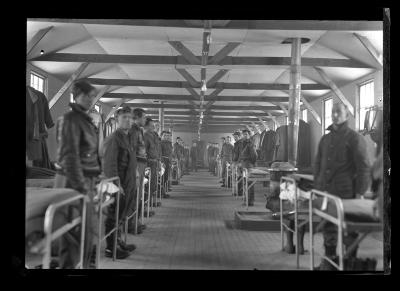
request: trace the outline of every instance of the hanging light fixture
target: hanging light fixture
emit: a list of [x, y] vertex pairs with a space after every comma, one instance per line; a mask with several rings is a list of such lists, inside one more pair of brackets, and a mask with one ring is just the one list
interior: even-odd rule
[[203, 91], [205, 93], [207, 89], [205, 81], [203, 81], [203, 86], [202, 84], [201, 91]]

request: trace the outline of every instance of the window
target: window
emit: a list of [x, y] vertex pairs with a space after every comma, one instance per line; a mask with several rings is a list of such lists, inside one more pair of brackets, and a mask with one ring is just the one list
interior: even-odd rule
[[75, 101], [73, 97], [73, 95], [74, 94], [70, 93], [70, 103], [75, 103]]
[[100, 113], [100, 106], [99, 105], [95, 105], [94, 107], [96, 111]]
[[45, 77], [42, 76], [32, 71], [31, 70], [30, 79], [30, 86], [35, 89], [45, 94]]
[[[374, 105], [374, 81], [369, 81], [365, 83], [364, 83], [359, 86], [359, 124], [358, 126], [361, 131], [364, 127], [365, 118], [367, 109], [370, 107]], [[372, 123], [372, 119], [370, 119], [370, 123]]]
[[308, 122], [307, 119], [307, 109], [303, 109], [301, 112], [301, 119], [306, 122]]
[[324, 126], [323, 130], [324, 134], [326, 134], [330, 132], [326, 129], [332, 122], [332, 113], [333, 99], [331, 98], [329, 98], [324, 100], [324, 122], [323, 126]]
[[289, 125], [289, 118], [290, 117], [286, 116], [286, 125]]

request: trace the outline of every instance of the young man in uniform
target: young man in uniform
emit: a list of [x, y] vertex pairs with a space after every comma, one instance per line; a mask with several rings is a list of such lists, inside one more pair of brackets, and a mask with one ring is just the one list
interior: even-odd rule
[[[353, 199], [365, 193], [370, 185], [370, 167], [367, 152], [366, 142], [360, 134], [348, 127], [348, 123], [349, 113], [347, 107], [341, 103], [335, 103], [332, 109], [332, 122], [334, 123], [327, 128], [330, 132], [322, 137], [320, 141], [314, 167], [314, 188], [338, 196], [343, 199]], [[328, 257], [337, 262], [336, 250], [337, 244], [337, 227], [328, 221], [324, 226], [323, 231], [325, 254]], [[348, 233], [344, 238], [344, 245], [349, 246], [357, 237], [357, 233]], [[320, 267], [321, 270], [334, 270], [334, 267], [326, 260], [322, 260]], [[357, 247], [349, 256], [356, 257], [357, 251]]]
[[[147, 165], [147, 161], [145, 144], [144, 140], [143, 127], [146, 121], [146, 114], [144, 109], [140, 108], [135, 108], [133, 111], [133, 115], [131, 121], [131, 128], [129, 131], [131, 140], [131, 144], [136, 153], [137, 167], [137, 176], [138, 178], [137, 183], [137, 187], [138, 185], [140, 190], [142, 186], [145, 169]], [[147, 227], [143, 224], [138, 222], [138, 226], [137, 233], [141, 233]], [[129, 226], [128, 231], [130, 233], [134, 233], [134, 225], [132, 222]], [[139, 205], [137, 205], [140, 213], [142, 212], [141, 205], [141, 197], [139, 196]], [[136, 195], [139, 195], [142, 193], [135, 191]], [[138, 215], [140, 218], [140, 214]]]
[[[238, 165], [239, 161], [239, 157], [241, 149], [242, 136], [240, 131], [235, 131], [233, 134], [234, 139], [235, 141], [233, 149], [232, 162], [234, 165]], [[242, 188], [242, 183], [240, 182], [238, 186], [238, 196], [242, 196], [243, 195]], [[241, 178], [240, 174], [237, 178], [238, 180]], [[239, 175], [239, 170], [238, 173]]]
[[[124, 107], [116, 111], [117, 130], [107, 137], [104, 143], [103, 170], [106, 177], [109, 178], [119, 176], [121, 185], [123, 191], [120, 195], [119, 208], [119, 216], [120, 222], [124, 222], [124, 219], [131, 214], [136, 207], [135, 188], [136, 190], [136, 154], [132, 147], [129, 134], [131, 113], [130, 107]], [[123, 242], [121, 238], [120, 231], [118, 231], [118, 236], [117, 259], [124, 259], [128, 257], [133, 250], [137, 247], [134, 244], [128, 245]], [[105, 223], [105, 232], [108, 233], [115, 227], [115, 220], [116, 202], [109, 207]], [[112, 253], [114, 244], [114, 236], [108, 236], [106, 240], [107, 246], [105, 252], [106, 257], [112, 257]]]
[[[163, 131], [161, 134], [161, 160], [164, 164], [165, 166], [164, 181], [165, 181], [168, 188], [168, 191], [171, 191], [170, 186], [170, 171], [171, 167], [172, 155], [173, 151], [171, 142], [170, 141], [170, 136], [171, 134], [167, 131]], [[167, 194], [162, 192], [163, 198], [167, 198], [170, 196]]]
[[[245, 168], [249, 169], [254, 167], [257, 157], [257, 155], [255, 147], [251, 140], [251, 137], [250, 132], [248, 129], [244, 129], [243, 131], [242, 129], [243, 138], [240, 149], [239, 154], [240, 171], [242, 172], [244, 168]], [[248, 194], [248, 205], [250, 206], [254, 206], [254, 186], [249, 189]], [[248, 182], [248, 185], [252, 183]]]
[[152, 200], [154, 205], [157, 192], [157, 171], [159, 170], [159, 166], [161, 162], [161, 153], [159, 152], [160, 146], [160, 141], [157, 133], [155, 130], [155, 125], [153, 121], [150, 117], [146, 118], [144, 138], [147, 157], [147, 165], [151, 170], [150, 188]]
[[225, 183], [228, 183], [228, 181], [225, 181], [226, 177], [226, 164], [232, 162], [233, 148], [233, 147], [230, 141], [230, 137], [229, 135], [226, 139], [224, 138], [226, 141], [222, 146], [221, 154], [222, 164], [222, 183], [221, 187], [225, 187]]

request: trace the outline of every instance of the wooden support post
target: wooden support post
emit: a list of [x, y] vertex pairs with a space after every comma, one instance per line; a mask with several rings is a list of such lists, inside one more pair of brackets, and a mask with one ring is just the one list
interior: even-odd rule
[[290, 75], [289, 94], [290, 92], [289, 101], [289, 110], [288, 143], [288, 162], [294, 166], [298, 165], [297, 164], [298, 137], [299, 129], [299, 112], [300, 108], [301, 86], [301, 38], [293, 38], [291, 45], [291, 60]]
[[116, 107], [113, 107], [107, 116], [105, 120], [106, 123], [114, 114], [118, 109], [126, 100], [124, 99], [120, 100], [115, 106]]
[[[164, 108], [162, 107], [163, 108], [159, 108], [159, 120], [161, 129], [161, 133], [164, 129]], [[162, 105], [165, 102], [161, 102]]]
[[49, 27], [39, 30], [28, 43], [27, 46], [27, 59], [31, 58], [30, 57], [30, 54], [32, 51], [40, 41], [53, 27], [54, 26], [49, 26]]
[[102, 96], [108, 91], [111, 86], [110, 85], [106, 85], [108, 86], [103, 87], [98, 93], [89, 109], [89, 110], [93, 108]]
[[88, 67], [89, 63], [82, 63], [79, 67], [72, 75], [67, 81], [59, 90], [49, 102], [49, 108], [51, 109], [65, 92], [72, 84], [82, 73], [87, 67]]
[[353, 116], [355, 116], [354, 112], [354, 108], [344, 95], [332, 80], [328, 77], [324, 71], [320, 68], [315, 67], [314, 69], [318, 72], [321, 77], [327, 82], [330, 87], [332, 91], [341, 101], [341, 102], [347, 106], [350, 112]]

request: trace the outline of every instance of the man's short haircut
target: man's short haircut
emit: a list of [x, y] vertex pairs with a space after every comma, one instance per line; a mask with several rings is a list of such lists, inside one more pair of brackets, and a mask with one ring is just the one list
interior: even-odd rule
[[177, 136], [176, 140], [180, 140], [182, 138], [178, 137]]
[[161, 132], [161, 135], [168, 134], [170, 134], [170, 132], [165, 130]]
[[349, 110], [347, 105], [341, 102], [335, 102], [334, 104], [333, 102], [332, 108], [334, 108], [336, 106], [343, 106], [344, 110], [345, 109], [348, 114], [349, 112]]
[[241, 133], [239, 131], [235, 131], [233, 134], [233, 136], [240, 136]]
[[74, 100], [81, 94], [88, 94], [92, 91], [95, 90], [95, 86], [94, 88], [88, 81], [84, 80], [78, 80], [73, 83], [71, 91]]
[[221, 137], [221, 139], [225, 139], [225, 137]]
[[132, 112], [130, 107], [129, 106], [125, 106], [120, 108], [116, 111], [115, 117], [117, 118], [119, 115], [128, 113], [131, 114]]
[[148, 117], [147, 117], [145, 122], [145, 126], [147, 126], [151, 123], [149, 122], [154, 122], [154, 120], [152, 118]]
[[250, 130], [246, 129], [243, 129], [242, 132], [243, 133], [248, 132], [246, 133], [250, 134]]
[[135, 108], [133, 111], [133, 117], [134, 119], [141, 118], [143, 115], [144, 114], [146, 113], [144, 109], [140, 108]]

